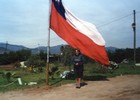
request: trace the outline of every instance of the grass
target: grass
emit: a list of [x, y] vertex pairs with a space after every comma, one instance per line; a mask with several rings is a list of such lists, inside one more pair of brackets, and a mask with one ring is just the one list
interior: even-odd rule
[[[12, 77], [15, 77], [10, 79], [11, 82], [8, 82], [7, 79], [2, 77], [2, 72], [6, 70], [1, 70], [0, 73], [0, 92], [4, 92], [8, 91], [15, 90], [23, 89], [33, 87], [39, 87], [46, 84], [46, 76], [45, 67], [44, 70], [42, 73], [37, 72], [35, 73], [30, 72], [26, 70], [20, 69], [13, 71], [9, 71], [12, 73], [16, 73], [15, 76]], [[94, 64], [88, 63], [90, 64], [85, 64], [84, 73], [84, 79], [87, 80], [94, 81], [105, 80], [109, 77], [112, 77], [122, 75], [130, 75], [140, 74], [140, 67], [136, 67], [134, 68], [133, 69], [132, 64], [120, 64], [118, 69], [114, 70], [105, 69], [101, 68], [99, 64]], [[62, 80], [59, 76], [59, 74], [54, 75], [54, 78], [52, 78], [50, 77], [49, 81], [49, 85], [54, 86], [58, 86], [63, 84], [72, 83], [75, 81], [73, 80]], [[61, 67], [63, 66], [59, 67], [60, 72], [62, 72], [69, 69], [69, 67]], [[19, 84], [16, 77], [21, 77], [23, 84], [24, 85], [19, 85]], [[27, 85], [25, 85], [29, 83], [30, 82], [36, 82], [39, 84], [31, 86]]]
[[119, 64], [119, 68], [114, 70], [106, 69], [102, 69], [99, 64], [95, 64], [93, 68], [92, 66], [94, 65], [92, 64], [90, 65], [89, 63], [86, 67], [85, 71], [85, 75], [99, 75], [97, 74], [102, 75], [106, 75], [107, 77], [111, 77], [120, 75], [135, 74], [140, 74], [140, 67], [136, 66], [135, 69], [133, 66], [132, 68], [133, 64]]

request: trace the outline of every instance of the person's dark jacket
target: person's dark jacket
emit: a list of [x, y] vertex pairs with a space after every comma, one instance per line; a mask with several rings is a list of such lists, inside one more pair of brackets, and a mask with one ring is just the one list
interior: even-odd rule
[[74, 55], [72, 58], [72, 63], [75, 67], [76, 65], [77, 62], [79, 64], [76, 66], [83, 66], [84, 62], [84, 58], [83, 55], [79, 54], [80, 55]]

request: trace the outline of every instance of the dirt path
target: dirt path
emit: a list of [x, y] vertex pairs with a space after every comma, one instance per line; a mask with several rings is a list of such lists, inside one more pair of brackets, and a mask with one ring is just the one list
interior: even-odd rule
[[75, 88], [75, 84], [69, 84], [54, 88], [48, 90], [46, 87], [40, 88], [20, 90], [21, 91], [15, 91], [4, 93], [0, 93], [0, 100], [140, 100], [140, 75], [128, 75], [126, 76], [120, 76], [113, 78], [109, 78], [108, 81], [86, 81], [87, 85], [83, 86], [82, 88], [78, 89]]

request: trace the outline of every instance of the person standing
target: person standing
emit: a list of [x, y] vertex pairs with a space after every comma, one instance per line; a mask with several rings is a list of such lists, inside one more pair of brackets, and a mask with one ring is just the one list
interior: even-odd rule
[[81, 80], [83, 77], [84, 61], [84, 58], [79, 49], [77, 49], [75, 50], [75, 54], [72, 58], [72, 61], [74, 69], [74, 72], [76, 80], [76, 88], [80, 88], [81, 86], [80, 87]]

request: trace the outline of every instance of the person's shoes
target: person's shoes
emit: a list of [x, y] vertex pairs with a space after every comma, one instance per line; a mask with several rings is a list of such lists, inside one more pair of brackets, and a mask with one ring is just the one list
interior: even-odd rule
[[85, 82], [81, 82], [80, 85], [81, 87], [87, 85], [89, 85]]
[[76, 84], [76, 88], [80, 89], [80, 85], [78, 84]]

